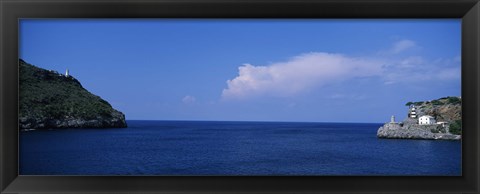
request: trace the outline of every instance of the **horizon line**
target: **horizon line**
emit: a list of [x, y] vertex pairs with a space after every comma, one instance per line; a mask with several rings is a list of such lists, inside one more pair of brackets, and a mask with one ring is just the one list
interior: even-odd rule
[[267, 120], [263, 121], [245, 120], [182, 120], [180, 119], [176, 120], [172, 119], [168, 120], [169, 119], [164, 120], [160, 119], [156, 120], [154, 119], [124, 119], [127, 121], [174, 121], [197, 122], [260, 122], [271, 123], [275, 122], [280, 123], [347, 123], [366, 124], [383, 124], [387, 122], [350, 122], [332, 121], [277, 121]]

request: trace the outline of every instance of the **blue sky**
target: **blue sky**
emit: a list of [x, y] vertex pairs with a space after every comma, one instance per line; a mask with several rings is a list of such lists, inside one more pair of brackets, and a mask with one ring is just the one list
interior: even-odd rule
[[125, 113], [127, 120], [216, 120], [273, 121], [354, 122], [387, 122], [392, 114], [399, 119], [405, 119], [407, 111], [404, 103], [411, 101], [431, 100], [446, 96], [461, 96], [460, 72], [461, 40], [461, 21], [457, 19], [415, 20], [259, 20], [165, 19], [133, 20], [25, 19], [20, 21], [20, 57], [29, 63], [47, 69], [63, 72], [68, 68], [73, 76], [79, 80], [86, 89], [110, 102], [113, 107]]

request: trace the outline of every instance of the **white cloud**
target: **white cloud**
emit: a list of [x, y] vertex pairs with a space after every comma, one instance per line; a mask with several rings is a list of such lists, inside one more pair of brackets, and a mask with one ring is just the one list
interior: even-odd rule
[[412, 48], [416, 47], [416, 43], [414, 41], [405, 39], [403, 40], [402, 40], [395, 42], [390, 50], [391, 53], [393, 54], [397, 54], [409, 49]]
[[182, 99], [182, 101], [183, 103], [188, 104], [194, 103], [196, 102], [196, 98], [192, 96], [188, 95], [186, 96]]
[[288, 61], [276, 63], [266, 66], [256, 66], [249, 64], [245, 64], [239, 67], [239, 75], [233, 79], [227, 81], [228, 88], [223, 90], [222, 96], [224, 99], [239, 98], [244, 98], [267, 95], [272, 96], [290, 96], [327, 84], [338, 81], [361, 77], [374, 76], [381, 75], [383, 64], [379, 61], [363, 58], [348, 57], [340, 54], [336, 54], [317, 52], [305, 54], [297, 56]]
[[[246, 98], [270, 96], [279, 97], [288, 97], [320, 88], [325, 85], [337, 83], [342, 81], [365, 77], [375, 77], [383, 81], [383, 85], [389, 85], [402, 83], [411, 84], [431, 84], [436, 82], [425, 82], [428, 81], [455, 81], [461, 78], [460, 65], [461, 61], [460, 56], [444, 59], [445, 58], [430, 59], [417, 55], [404, 56], [400, 55], [393, 55], [414, 48], [421, 48], [413, 41], [405, 39], [394, 43], [392, 47], [383, 52], [379, 52], [368, 57], [353, 57], [339, 54], [320, 52], [314, 52], [298, 55], [286, 61], [273, 63], [269, 65], [260, 65], [244, 64], [238, 68], [238, 76], [227, 81], [227, 88], [222, 91], [222, 99], [242, 99]], [[361, 99], [365, 96], [346, 96], [343, 94], [337, 94], [330, 96], [333, 99], [349, 98], [356, 99]]]
[[425, 63], [425, 61], [422, 57], [418, 56], [412, 56], [401, 60], [398, 65], [399, 68], [415, 68], [415, 67], [424, 63]]
[[384, 84], [387, 85], [397, 83], [414, 83], [420, 81], [447, 81], [451, 80], [460, 79], [461, 75], [460, 70], [460, 63], [455, 61], [455, 58], [449, 59], [437, 59], [429, 61], [419, 56], [412, 56], [404, 59], [396, 60], [391, 60], [388, 66], [385, 66], [383, 78], [385, 80]]
[[441, 70], [436, 74], [436, 78], [443, 80], [460, 79], [461, 77], [461, 72], [460, 67], [456, 68], [450, 68]]

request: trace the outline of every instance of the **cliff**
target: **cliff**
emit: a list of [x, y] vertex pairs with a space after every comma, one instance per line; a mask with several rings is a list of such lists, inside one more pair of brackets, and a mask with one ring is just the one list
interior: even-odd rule
[[[445, 97], [436, 100], [416, 102], [408, 102], [406, 106], [414, 106], [416, 110], [417, 118], [411, 118], [407, 117], [404, 121], [397, 123], [391, 123], [393, 122], [386, 123], [377, 130], [377, 137], [382, 138], [413, 139], [432, 139], [455, 140], [461, 140], [461, 98], [457, 97]], [[434, 117], [437, 122], [447, 122], [444, 124], [440, 124], [422, 125], [418, 124], [418, 118], [425, 115], [429, 115]]]
[[408, 102], [405, 106], [410, 106], [412, 105], [416, 107], [418, 116], [429, 115], [435, 117], [437, 121], [450, 122], [450, 123], [456, 121], [461, 120], [461, 97], [445, 97], [430, 101]]
[[71, 76], [67, 76], [31, 65], [20, 59], [19, 62], [19, 130], [46, 129], [71, 128], [122, 128], [127, 127], [124, 114], [114, 109], [108, 102], [84, 89], [79, 81]]

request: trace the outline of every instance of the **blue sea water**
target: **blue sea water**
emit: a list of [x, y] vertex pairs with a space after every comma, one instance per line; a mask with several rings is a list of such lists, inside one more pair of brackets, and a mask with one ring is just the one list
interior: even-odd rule
[[336, 123], [265, 122], [225, 122], [203, 121], [137, 121], [129, 120], [129, 128], [115, 129], [74, 129], [20, 132], [19, 170], [21, 175], [455, 175], [461, 175], [461, 141], [377, 139], [376, 131], [382, 124]]

